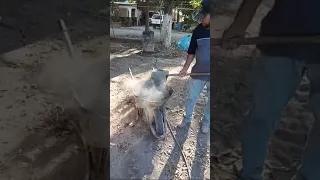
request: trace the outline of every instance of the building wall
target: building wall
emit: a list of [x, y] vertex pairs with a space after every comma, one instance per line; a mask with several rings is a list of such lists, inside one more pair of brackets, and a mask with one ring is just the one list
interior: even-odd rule
[[117, 16], [122, 17], [131, 17], [131, 14], [132, 10], [135, 10], [135, 16], [133, 17], [137, 17], [141, 16], [141, 9], [140, 11], [137, 7], [133, 6], [124, 6], [118, 5], [119, 10], [116, 13]]
[[[115, 13], [116, 19], [119, 19], [117, 20], [122, 22], [120, 23], [124, 26], [133, 26], [138, 25], [140, 24], [139, 20], [140, 21], [142, 13], [138, 8], [134, 6], [122, 5], [118, 5], [118, 9], [119, 8]], [[132, 15], [132, 12], [134, 9], [135, 13], [133, 17]]]
[[129, 17], [129, 9], [124, 7], [119, 7], [119, 8], [116, 13], [116, 16], [121, 17]]

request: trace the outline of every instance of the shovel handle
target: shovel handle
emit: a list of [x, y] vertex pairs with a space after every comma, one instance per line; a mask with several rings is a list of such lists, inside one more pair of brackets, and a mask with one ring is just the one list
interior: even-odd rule
[[75, 59], [75, 55], [72, 43], [70, 36], [68, 32], [68, 30], [64, 21], [65, 20], [60, 19], [59, 21], [61, 29], [62, 29], [64, 35], [65, 41], [66, 41], [69, 53], [69, 54], [73, 60], [74, 57]]
[[[183, 76], [210, 76], [210, 73], [188, 73], [184, 75]], [[182, 76], [180, 74], [169, 74], [166, 76]]]
[[[314, 36], [296, 37], [278, 37], [270, 36], [260, 37], [240, 38], [234, 38], [227, 41], [227, 42], [239, 45], [250, 45], [269, 44], [315, 44], [319, 43], [320, 45], [320, 36], [318, 35]], [[222, 39], [220, 38], [211, 38], [210, 40], [210, 44], [211, 46], [215, 46], [222, 45]]]

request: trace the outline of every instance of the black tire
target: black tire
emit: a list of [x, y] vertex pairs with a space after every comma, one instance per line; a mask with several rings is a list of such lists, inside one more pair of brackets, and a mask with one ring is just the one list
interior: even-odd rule
[[109, 170], [108, 172], [109, 167], [107, 166], [107, 162], [109, 162], [108, 156], [109, 158], [108, 149], [104, 148], [90, 148], [91, 152], [90, 150], [91, 167], [90, 180], [105, 180], [109, 175]]
[[153, 25], [153, 29], [156, 29], [158, 27], [155, 25]]
[[155, 112], [155, 125], [156, 131], [159, 136], [164, 135], [165, 131], [165, 127], [164, 118], [162, 110], [162, 108], [158, 108], [160, 109], [156, 109]]

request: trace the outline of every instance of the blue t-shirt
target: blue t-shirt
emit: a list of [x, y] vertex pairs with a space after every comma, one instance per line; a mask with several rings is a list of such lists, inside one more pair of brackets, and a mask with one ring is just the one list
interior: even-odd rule
[[[195, 64], [192, 68], [192, 73], [210, 73], [210, 29], [205, 28], [202, 24], [199, 24], [194, 30], [192, 36], [190, 44], [188, 51], [188, 54], [191, 54], [195, 55], [196, 59], [196, 63]], [[205, 81], [210, 81], [210, 76], [190, 76], [195, 79], [199, 79]]]
[[[274, 5], [272, 9], [268, 14], [263, 20], [261, 24], [260, 36], [309, 36], [320, 35], [320, 9], [319, 11], [320, 4], [320, 0], [276, 0]], [[315, 63], [320, 62], [320, 44], [274, 44], [270, 45], [262, 45], [258, 46], [261, 51], [269, 55], [274, 56], [283, 56], [303, 60], [310, 63]]]

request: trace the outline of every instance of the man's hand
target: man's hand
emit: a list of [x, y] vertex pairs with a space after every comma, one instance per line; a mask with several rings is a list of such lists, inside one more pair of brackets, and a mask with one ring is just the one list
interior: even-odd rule
[[262, 0], [243, 0], [243, 1], [238, 11], [233, 23], [224, 33], [222, 38], [223, 42], [222, 43], [224, 48], [227, 49], [233, 49], [237, 47], [238, 46], [227, 41], [233, 38], [242, 38], [245, 36], [245, 32], [251, 21], [256, 11]]
[[180, 76], [185, 76], [187, 74], [187, 70], [189, 69], [183, 68], [179, 73]]
[[187, 59], [182, 69], [179, 73], [180, 76], [184, 76], [186, 75], [191, 63], [192, 63], [193, 60], [195, 56], [194, 54], [188, 54], [187, 57]]
[[244, 28], [237, 27], [236, 25], [231, 25], [224, 33], [222, 37], [222, 46], [224, 49], [231, 50], [235, 49], [239, 46], [238, 45], [230, 42], [233, 38], [244, 38], [246, 29]]

